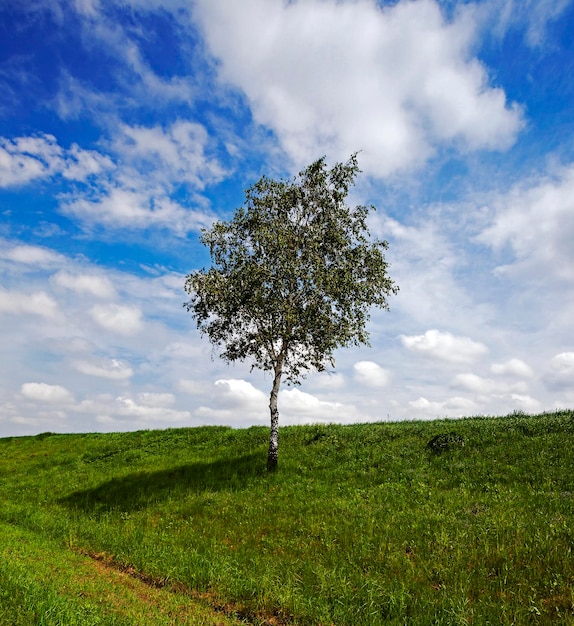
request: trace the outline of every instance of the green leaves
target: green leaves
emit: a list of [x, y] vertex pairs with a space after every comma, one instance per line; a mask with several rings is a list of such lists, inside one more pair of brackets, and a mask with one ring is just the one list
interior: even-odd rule
[[333, 361], [334, 350], [338, 347], [368, 342], [367, 322], [371, 305], [388, 308], [387, 297], [399, 290], [387, 274], [388, 267], [383, 253], [388, 244], [384, 241], [370, 241], [366, 220], [371, 207], [348, 207], [344, 202], [359, 170], [355, 153], [346, 164], [339, 163], [329, 170], [323, 157], [311, 164], [292, 181], [277, 181], [264, 177], [247, 190], [244, 207], [237, 210], [232, 221], [219, 221], [203, 233], [200, 241], [210, 249], [213, 267], [194, 272], [186, 278], [185, 288], [192, 298], [185, 305], [195, 318], [199, 329], [220, 349], [220, 356], [227, 361], [251, 359], [254, 366], [266, 370], [282, 369], [287, 379], [296, 383], [311, 369], [322, 370]]

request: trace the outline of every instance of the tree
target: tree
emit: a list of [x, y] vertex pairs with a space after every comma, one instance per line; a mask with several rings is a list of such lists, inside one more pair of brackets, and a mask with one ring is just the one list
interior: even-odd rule
[[371, 241], [366, 219], [372, 207], [358, 206], [352, 209], [344, 203], [359, 171], [355, 153], [346, 164], [340, 163], [328, 170], [324, 157], [311, 164], [291, 181], [273, 180], [265, 176], [245, 192], [244, 206], [238, 209], [231, 221], [219, 221], [202, 231], [201, 242], [209, 247], [212, 263], [211, 268], [194, 271], [186, 277], [185, 290], [192, 298], [184, 305], [194, 318], [200, 331], [208, 337], [223, 359], [229, 362], [250, 359], [253, 367], [272, 372], [273, 380], [269, 403], [271, 427], [267, 467], [270, 471], [277, 468], [279, 415], [277, 401], [282, 380], [298, 385], [309, 370], [324, 371], [328, 365], [334, 366], [334, 352], [337, 348], [368, 343], [367, 323], [371, 305], [388, 309], [387, 296], [399, 290], [387, 274], [388, 265], [382, 252], [389, 246], [386, 241]]

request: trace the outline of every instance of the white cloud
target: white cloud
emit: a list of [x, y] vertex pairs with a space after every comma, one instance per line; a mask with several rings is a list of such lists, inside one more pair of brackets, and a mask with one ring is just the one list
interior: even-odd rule
[[51, 277], [51, 282], [57, 286], [70, 290], [78, 294], [87, 294], [102, 298], [112, 298], [115, 294], [115, 290], [110, 280], [106, 277], [93, 274], [72, 274], [63, 270]]
[[78, 361], [74, 363], [74, 367], [80, 372], [86, 375], [93, 376], [105, 379], [123, 381], [127, 380], [133, 376], [133, 369], [126, 363], [118, 359], [102, 360], [84, 361]]
[[6, 187], [26, 183], [32, 180], [48, 176], [57, 170], [61, 162], [62, 149], [58, 146], [55, 138], [51, 135], [43, 135], [36, 137], [22, 137], [11, 140], [6, 138], [0, 138], [0, 187]]
[[[205, 185], [221, 179], [224, 173], [217, 160], [205, 154], [210, 139], [204, 127], [198, 124], [180, 120], [168, 127], [132, 127], [122, 124], [115, 132], [114, 140], [109, 143], [109, 148], [116, 156], [118, 165], [112, 174], [89, 194], [71, 195], [63, 199], [61, 206], [63, 212], [88, 224], [101, 224], [113, 228], [143, 229], [155, 226], [164, 227], [181, 234], [207, 226], [213, 221], [213, 216], [202, 209], [184, 207], [171, 197], [174, 188], [182, 184], [196, 192], [203, 189]], [[198, 198], [194, 198], [197, 205], [206, 204]]]
[[82, 149], [76, 144], [73, 143], [66, 155], [65, 165], [62, 169], [62, 174], [66, 179], [81, 181], [86, 180], [88, 177], [97, 175], [113, 167], [113, 162], [109, 157], [94, 150], [86, 150]]
[[523, 361], [519, 359], [513, 358], [506, 362], [502, 363], [495, 363], [491, 365], [491, 372], [498, 375], [509, 376], [513, 376], [525, 378], [531, 378], [534, 374], [532, 368]]
[[544, 381], [549, 388], [554, 389], [574, 389], [574, 352], [564, 352], [558, 354], [553, 357], [550, 363], [550, 371], [544, 376]]
[[493, 394], [500, 394], [516, 392], [523, 393], [527, 391], [528, 387], [524, 382], [508, 383], [497, 381], [479, 376], [472, 373], [462, 373], [456, 375], [452, 383], [453, 386], [464, 389], [468, 391], [486, 395]]
[[429, 419], [433, 419], [439, 417], [457, 417], [468, 416], [474, 413], [477, 407], [476, 403], [472, 400], [462, 397], [453, 397], [445, 401], [431, 401], [421, 395], [417, 400], [408, 402], [409, 406], [416, 410], [417, 414], [413, 417], [418, 419], [422, 417]]
[[112, 145], [112, 149], [121, 157], [122, 162], [128, 162], [137, 167], [139, 171], [146, 170], [153, 176], [162, 180], [175, 180], [191, 184], [197, 189], [203, 188], [207, 182], [212, 182], [223, 178], [224, 171], [216, 160], [208, 157], [205, 152], [209, 142], [209, 136], [204, 126], [193, 122], [180, 120], [165, 129], [158, 126], [148, 127], [122, 125]]
[[283, 147], [298, 165], [309, 162], [322, 153], [340, 159], [359, 149], [363, 150], [361, 164], [365, 171], [380, 176], [422, 164], [441, 142], [454, 143], [464, 149], [505, 149], [511, 145], [523, 124], [521, 112], [515, 105], [508, 106], [503, 90], [489, 86], [488, 70], [470, 53], [477, 33], [472, 10], [460, 10], [450, 24], [443, 16], [439, 4], [433, 0], [403, 1], [381, 8], [372, 0], [345, 2], [314, 0], [287, 3], [282, 0], [246, 0], [242, 2], [198, 0], [195, 12], [213, 54], [221, 60], [220, 77], [245, 91], [256, 120], [275, 131]]
[[95, 199], [84, 197], [68, 198], [61, 206], [63, 212], [88, 224], [100, 224], [112, 228], [142, 229], [157, 226], [169, 229], [179, 234], [183, 234], [210, 225], [214, 219], [211, 215], [201, 211], [185, 208], [171, 199], [164, 188], [148, 188], [144, 182], [134, 180], [136, 187], [131, 189], [113, 185], [104, 185]]
[[5, 250], [0, 250], [0, 257], [16, 263], [27, 265], [34, 265], [36, 270], [38, 267], [45, 268], [61, 264], [66, 257], [49, 249], [37, 246], [29, 245], [17, 245]]
[[[215, 393], [210, 395], [208, 402], [193, 412], [196, 417], [214, 422], [235, 425], [245, 425], [255, 423], [268, 423], [270, 417], [269, 410], [269, 394], [258, 389], [248, 381], [237, 379], [218, 379], [215, 384]], [[342, 421], [361, 417], [353, 406], [337, 402], [326, 401], [296, 388], [283, 389], [279, 392], [278, 403], [281, 424], [310, 423], [317, 421]], [[193, 384], [190, 391], [197, 394], [203, 392]]]
[[388, 386], [390, 376], [388, 371], [372, 361], [361, 361], [354, 364], [353, 368], [355, 373], [355, 379], [360, 383], [366, 386], [375, 388]]
[[211, 140], [204, 126], [192, 122], [179, 120], [167, 127], [154, 126], [150, 127], [121, 125], [114, 131], [114, 139], [109, 144], [109, 150], [115, 154], [118, 165], [112, 176], [101, 182], [98, 189], [89, 194], [66, 197], [61, 206], [63, 212], [89, 224], [101, 224], [113, 228], [143, 229], [158, 226], [183, 234], [210, 225], [214, 217], [202, 208], [207, 203], [196, 195], [192, 197], [196, 206], [192, 209], [183, 206], [173, 199], [172, 193], [179, 185], [184, 185], [195, 194], [207, 185], [220, 180], [225, 173], [217, 159], [206, 155]]
[[28, 294], [23, 292], [5, 290], [0, 287], [0, 314], [4, 313], [17, 315], [24, 314], [30, 314], [48, 318], [56, 316], [58, 308], [56, 301], [50, 296], [42, 291]]
[[69, 390], [62, 386], [58, 385], [52, 385], [44, 383], [31, 383], [24, 383], [21, 388], [22, 395], [27, 399], [44, 403], [67, 404], [73, 402], [73, 397]]
[[283, 423], [311, 423], [317, 421], [337, 422], [352, 419], [357, 419], [359, 416], [354, 407], [338, 402], [331, 402], [322, 400], [311, 394], [302, 391], [296, 388], [280, 390], [278, 401], [279, 409], [281, 417]]
[[0, 138], [0, 187], [6, 187], [24, 184], [36, 179], [45, 178], [53, 175], [60, 174], [71, 180], [84, 180], [91, 175], [97, 174], [111, 166], [111, 162], [109, 158], [95, 151], [83, 150], [74, 143], [68, 151], [59, 146], [55, 137], [49, 134], [39, 134], [38, 136], [20, 137], [14, 139]]
[[225, 406], [231, 406], [235, 408], [249, 410], [259, 410], [264, 411], [268, 400], [267, 396], [248, 382], [240, 379], [221, 379], [216, 381], [214, 385], [218, 404]]
[[179, 424], [191, 422], [190, 412], [169, 407], [171, 394], [148, 394], [144, 392], [137, 395], [135, 399], [129, 395], [123, 395], [114, 398], [106, 393], [83, 401], [74, 408], [77, 412], [91, 416], [100, 424], [105, 425], [108, 430], [132, 430], [139, 427], [147, 428], [151, 424], [156, 424], [159, 428], [171, 423]]
[[508, 193], [499, 196], [491, 202], [492, 221], [476, 239], [500, 252], [507, 246], [514, 252], [514, 262], [497, 268], [499, 272], [536, 280], [546, 285], [552, 278], [570, 281], [574, 280], [574, 203], [574, 164], [570, 164], [555, 175], [524, 182], [513, 187]]
[[342, 407], [341, 403], [326, 402], [322, 401], [315, 396], [301, 391], [296, 387], [291, 389], [285, 389], [280, 392], [279, 397], [282, 404], [287, 411], [295, 413], [304, 414], [316, 412], [330, 411], [336, 410]]
[[517, 407], [521, 410], [534, 413], [541, 411], [541, 403], [537, 400], [528, 395], [522, 394], [511, 394], [510, 398]]
[[570, 0], [490, 0], [487, 4], [488, 9], [493, 12], [496, 20], [494, 31], [497, 36], [504, 37], [510, 29], [520, 28], [524, 30], [526, 42], [533, 47], [544, 45], [548, 24], [557, 20], [570, 4]]
[[[206, 398], [207, 402], [198, 407], [194, 412], [195, 417], [212, 423], [236, 425], [243, 425], [257, 423], [266, 423], [269, 419], [268, 396], [247, 381], [239, 379], [220, 379], [215, 382], [212, 393]], [[205, 387], [202, 391], [188, 382], [183, 384], [187, 393], [205, 393]]]
[[[165, 398], [161, 399], [159, 405], [149, 401], [152, 399], [144, 395], [141, 399], [139, 396], [137, 401], [130, 397], [124, 396], [117, 397], [111, 411], [121, 417], [136, 418], [143, 421], [168, 422], [186, 422], [190, 420], [191, 416], [189, 412], [168, 408], [165, 405]], [[140, 402], [143, 398], [144, 402]]]
[[127, 306], [115, 304], [107, 305], [96, 305], [89, 311], [92, 318], [96, 323], [104, 329], [123, 335], [133, 335], [139, 332], [143, 327], [141, 310], [134, 306]]
[[[391, 310], [399, 313], [402, 319], [407, 320], [416, 327], [441, 327], [447, 319], [452, 327], [461, 329], [481, 327], [491, 313], [491, 306], [482, 301], [478, 303], [457, 275], [465, 265], [467, 260], [464, 250], [455, 243], [452, 231], [455, 221], [446, 207], [428, 207], [423, 216], [409, 224], [404, 224], [387, 216], [383, 211], [378, 211], [371, 218], [373, 235], [390, 241], [390, 246], [387, 257], [391, 263], [391, 275], [400, 287], [400, 292], [391, 300]], [[465, 210], [457, 207], [459, 213]]]
[[[116, 156], [115, 162], [108, 155], [91, 150], [84, 150], [74, 144], [67, 150], [58, 145], [56, 138], [51, 135], [10, 139], [0, 138], [0, 187], [24, 184], [36, 179], [61, 175], [67, 179], [85, 182], [84, 186], [60, 196], [60, 211], [89, 225], [98, 224], [115, 228], [127, 227], [137, 229], [160, 226], [182, 234], [208, 226], [214, 217], [205, 210], [206, 200], [196, 195], [207, 185], [221, 180], [225, 173], [216, 157], [207, 156], [211, 140], [205, 128], [201, 124], [179, 120], [165, 128], [121, 125], [114, 130], [114, 140], [107, 143], [107, 150]], [[191, 190], [190, 197], [195, 207], [191, 209], [184, 207], [171, 196], [182, 185]], [[33, 257], [33, 249], [13, 250], [14, 261]], [[41, 249], [37, 248], [35, 253], [39, 258]]]
[[424, 335], [417, 335], [411, 336], [401, 335], [400, 337], [403, 344], [407, 349], [418, 354], [454, 363], [466, 363], [471, 362], [482, 356], [488, 352], [488, 348], [483, 344], [474, 341], [468, 337], [455, 336], [448, 332], [442, 332], [436, 329], [432, 329], [427, 331]]

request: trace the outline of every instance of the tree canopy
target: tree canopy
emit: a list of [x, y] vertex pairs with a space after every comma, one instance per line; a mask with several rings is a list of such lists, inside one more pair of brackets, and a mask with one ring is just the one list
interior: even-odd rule
[[209, 248], [212, 263], [210, 268], [192, 272], [185, 280], [185, 290], [192, 298], [184, 305], [192, 314], [201, 332], [207, 335], [223, 359], [229, 362], [247, 359], [257, 368], [274, 373], [274, 380], [270, 398], [271, 430], [268, 469], [276, 468], [278, 420], [277, 399], [281, 379], [298, 384], [309, 370], [322, 371], [333, 365], [336, 348], [369, 343], [367, 325], [371, 305], [388, 309], [387, 297], [399, 290], [388, 274], [384, 251], [388, 246], [386, 241], [371, 241], [366, 219], [372, 207], [362, 206], [348, 207], [345, 200], [360, 170], [354, 153], [346, 163], [339, 163], [329, 169], [324, 158], [315, 161], [291, 181], [273, 180], [265, 176], [245, 191], [245, 202], [230, 221], [219, 221], [202, 231], [201, 242]]

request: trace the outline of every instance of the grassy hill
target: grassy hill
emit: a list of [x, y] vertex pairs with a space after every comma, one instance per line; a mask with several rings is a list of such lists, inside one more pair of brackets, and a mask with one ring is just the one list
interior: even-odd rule
[[59, 435], [0, 439], [0, 626], [43, 625], [286, 624], [374, 626], [381, 624], [574, 624], [574, 411], [549, 414], [447, 421], [287, 427], [280, 431], [280, 470], [269, 476], [265, 470], [268, 431], [264, 427], [241, 430], [213, 427], [115, 434]]

